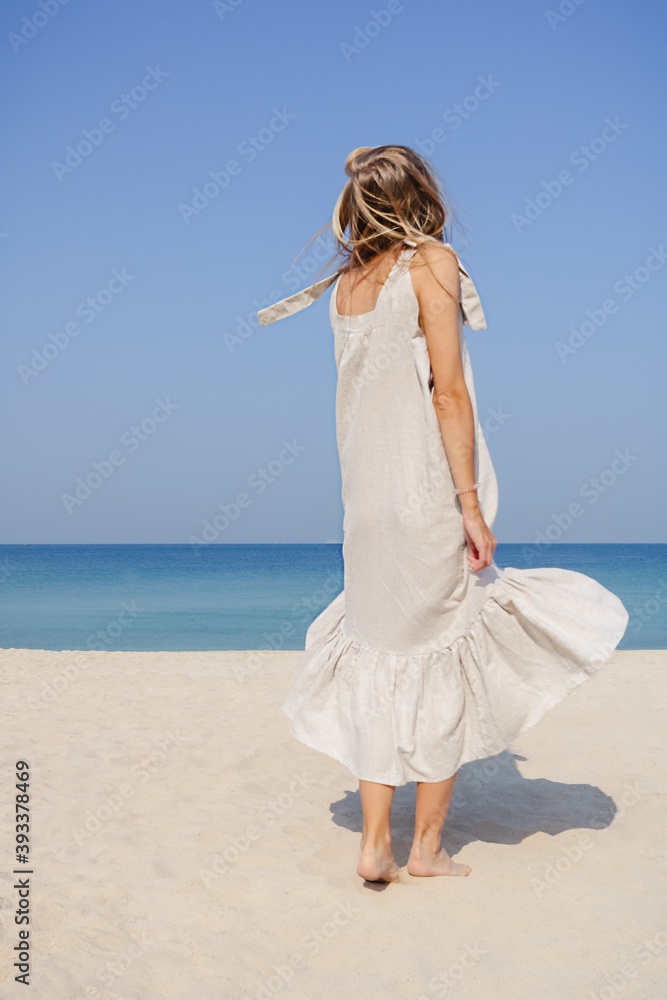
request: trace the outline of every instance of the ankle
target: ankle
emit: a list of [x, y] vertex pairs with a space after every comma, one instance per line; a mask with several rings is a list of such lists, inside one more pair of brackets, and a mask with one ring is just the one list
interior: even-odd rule
[[371, 850], [378, 851], [391, 849], [391, 833], [386, 831], [364, 831], [361, 838], [362, 850]]
[[415, 833], [412, 846], [412, 851], [413, 855], [419, 855], [423, 853], [433, 854], [437, 854], [441, 846], [441, 829], [436, 831], [432, 830], [422, 831]]

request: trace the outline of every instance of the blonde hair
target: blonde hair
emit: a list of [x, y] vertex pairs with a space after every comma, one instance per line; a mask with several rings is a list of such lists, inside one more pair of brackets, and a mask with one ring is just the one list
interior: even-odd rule
[[315, 234], [304, 249], [326, 230], [331, 229], [338, 248], [321, 270], [325, 270], [333, 260], [343, 258], [343, 263], [337, 268], [341, 273], [363, 266], [379, 256], [398, 248], [405, 249], [405, 239], [411, 240], [418, 245], [450, 243], [452, 220], [456, 221], [450, 201], [436, 172], [426, 158], [409, 147], [400, 145], [382, 145], [373, 147], [356, 147], [347, 157], [344, 168], [348, 178], [335, 203], [332, 219]]

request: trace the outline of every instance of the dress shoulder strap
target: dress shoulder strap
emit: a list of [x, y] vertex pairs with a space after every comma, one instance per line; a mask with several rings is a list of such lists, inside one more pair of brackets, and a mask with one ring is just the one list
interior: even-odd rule
[[[261, 326], [265, 326], [305, 309], [320, 297], [324, 292], [338, 277], [342, 272], [341, 268], [333, 274], [297, 292], [258, 311], [257, 315]], [[486, 321], [480, 298], [468, 271], [463, 267], [457, 254], [460, 275], [461, 291], [461, 308], [464, 325], [476, 330], [486, 329]], [[413, 241], [405, 240], [411, 247], [417, 247]], [[451, 244], [444, 244], [452, 249]]]
[[278, 320], [297, 313], [310, 305], [319, 298], [330, 285], [334, 282], [342, 271], [338, 270], [334, 274], [319, 281], [302, 290], [272, 304], [258, 311], [259, 322], [261, 326], [266, 326]]
[[[462, 264], [457, 254], [461, 285], [461, 308], [464, 325], [474, 330], [481, 330], [487, 328], [485, 316], [480, 298], [472, 279]], [[449, 243], [445, 245], [453, 249]]]

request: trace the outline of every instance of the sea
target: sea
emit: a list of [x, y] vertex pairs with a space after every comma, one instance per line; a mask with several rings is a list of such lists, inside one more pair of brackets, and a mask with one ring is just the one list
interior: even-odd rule
[[[302, 650], [308, 626], [343, 588], [342, 544], [276, 544], [20, 544], [0, 546], [0, 649], [174, 651], [274, 649]], [[493, 558], [500, 568], [560, 567], [587, 574], [617, 595], [629, 611], [629, 624], [617, 649], [667, 649], [667, 544], [498, 544]]]

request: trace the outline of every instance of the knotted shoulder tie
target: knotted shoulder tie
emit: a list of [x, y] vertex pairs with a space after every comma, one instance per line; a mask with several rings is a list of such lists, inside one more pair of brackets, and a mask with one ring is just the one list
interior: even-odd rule
[[[305, 309], [322, 296], [324, 292], [338, 277], [342, 272], [341, 268], [333, 274], [320, 280], [301, 290], [258, 311], [259, 326], [265, 326]], [[464, 324], [474, 330], [486, 329], [486, 320], [478, 293], [470, 276], [461, 263], [457, 254], [461, 287], [461, 308]], [[417, 246], [413, 241], [405, 240], [411, 246]], [[451, 244], [445, 244], [452, 249]]]

